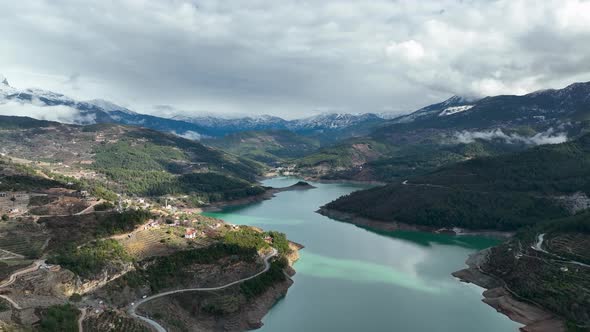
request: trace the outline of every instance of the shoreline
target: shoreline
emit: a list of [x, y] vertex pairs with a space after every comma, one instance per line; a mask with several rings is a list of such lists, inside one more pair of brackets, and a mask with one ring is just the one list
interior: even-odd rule
[[289, 178], [298, 179], [305, 181], [327, 184], [335, 183], [347, 184], [368, 185], [383, 186], [389, 184], [386, 182], [375, 180], [365, 180], [343, 179], [324, 179], [312, 176], [307, 176], [302, 174], [284, 175], [272, 173], [273, 174], [263, 176], [258, 178], [259, 181], [264, 180], [280, 177], [285, 177]]
[[329, 184], [336, 184], [343, 183], [348, 184], [365, 185], [384, 186], [388, 184], [388, 183], [380, 181], [374, 180], [360, 180], [346, 179], [342, 179], [338, 180], [338, 179], [333, 180], [329, 179], [324, 179], [305, 176], [302, 176], [298, 178], [300, 178], [304, 179], [306, 181]]
[[[222, 286], [199, 289], [188, 289], [176, 291], [169, 291], [150, 299], [143, 309], [139, 309], [142, 313], [138, 315], [130, 312], [131, 316], [150, 316], [152, 312], [159, 310], [163, 307], [175, 312], [174, 319], [179, 320], [187, 326], [196, 327], [203, 331], [217, 331], [221, 330], [236, 331], [256, 330], [264, 325], [262, 320], [280, 300], [286, 297], [289, 289], [294, 283], [291, 277], [296, 273], [292, 265], [299, 257], [298, 250], [303, 249], [302, 245], [289, 241], [289, 246], [293, 251], [287, 256], [288, 264], [284, 271], [285, 279], [271, 285], [262, 293], [242, 304], [240, 309], [229, 314], [225, 317], [221, 318], [213, 314], [202, 311], [194, 312], [179, 310], [175, 306], [174, 296], [190, 296], [191, 293], [200, 291], [204, 294], [214, 291], [230, 290], [235, 296], [235, 290], [244, 281], [255, 278], [267, 272], [270, 267], [270, 260], [278, 251], [265, 258], [266, 269], [252, 276], [238, 280]], [[170, 320], [164, 319], [158, 319], [156, 323], [161, 326], [171, 327]], [[134, 308], [138, 308], [143, 299]]]
[[486, 303], [500, 313], [506, 316], [513, 321], [525, 325], [519, 329], [524, 332], [566, 332], [565, 322], [559, 317], [545, 309], [521, 299], [507, 287], [502, 279], [484, 272], [481, 268], [481, 264], [487, 260], [490, 249], [488, 248], [470, 255], [466, 261], [467, 268], [452, 273], [453, 276], [462, 282], [474, 284], [484, 289], [482, 302]]
[[225, 201], [213, 203], [207, 206], [199, 208], [200, 212], [218, 212], [228, 207], [238, 206], [251, 204], [258, 203], [263, 201], [272, 199], [278, 193], [290, 191], [305, 190], [315, 189], [315, 187], [309, 184], [303, 184], [297, 183], [291, 186], [280, 188], [269, 188], [263, 193], [259, 195], [253, 196], [248, 197], [236, 200], [229, 201]]
[[490, 237], [500, 239], [507, 239], [512, 237], [516, 233], [510, 232], [487, 230], [470, 230], [456, 227], [452, 228], [440, 228], [418, 225], [414, 225], [398, 222], [389, 222], [377, 220], [359, 216], [354, 214], [325, 208], [322, 207], [316, 212], [332, 219], [353, 224], [357, 226], [364, 227], [376, 230], [389, 232], [396, 231], [410, 231], [425, 232], [437, 234], [443, 234], [459, 236], [479, 236]]
[[[511, 320], [524, 325], [519, 330], [523, 332], [566, 332], [566, 325], [564, 320], [560, 317], [542, 307], [523, 299], [507, 287], [502, 279], [484, 272], [480, 267], [488, 258], [490, 247], [470, 255], [464, 263], [469, 267], [452, 273], [453, 277], [462, 282], [474, 284], [484, 289], [482, 301]], [[350, 223], [359, 227], [364, 227], [376, 230], [387, 231], [395, 231], [399, 230], [447, 234], [458, 236], [485, 236], [504, 239], [512, 237], [515, 233], [480, 230], [475, 231], [459, 229], [438, 229], [431, 227], [412, 225], [396, 222], [385, 222], [357, 216], [353, 214], [324, 208], [320, 208], [317, 213], [339, 221]]]

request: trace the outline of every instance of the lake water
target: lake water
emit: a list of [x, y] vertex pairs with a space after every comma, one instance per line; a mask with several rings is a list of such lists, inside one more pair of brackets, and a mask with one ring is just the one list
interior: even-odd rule
[[[270, 200], [246, 206], [228, 208], [221, 212], [207, 214], [235, 224], [258, 226], [267, 230], [276, 230], [286, 233], [288, 238], [306, 246], [300, 252], [301, 258], [295, 265], [294, 285], [290, 288], [287, 296], [273, 307], [263, 320], [264, 326], [260, 331], [284, 332], [341, 331], [389, 331], [410, 332], [414, 331], [485, 332], [517, 331], [519, 326], [481, 301], [482, 289], [474, 285], [461, 283], [450, 274], [464, 267], [464, 261], [470, 253], [494, 245], [497, 241], [480, 237], [458, 237], [416, 232], [393, 232], [387, 233], [371, 231], [346, 223], [336, 221], [315, 213], [319, 207], [340, 196], [364, 187], [351, 184], [312, 184], [319, 188], [313, 190], [284, 192]], [[282, 187], [291, 185], [299, 180], [291, 178], [275, 178], [263, 182], [267, 186]]]

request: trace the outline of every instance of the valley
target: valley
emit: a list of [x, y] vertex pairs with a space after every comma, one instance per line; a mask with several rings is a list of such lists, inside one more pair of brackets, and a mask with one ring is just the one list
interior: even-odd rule
[[[255, 185], [258, 168], [249, 163], [184, 139], [152, 132], [142, 132], [138, 137], [138, 129], [107, 125], [97, 129], [31, 120], [5, 118], [0, 133], [4, 144], [0, 165], [0, 245], [2, 256], [0, 262], [1, 330], [78, 331], [109, 330], [150, 331], [153, 326], [128, 309], [147, 296], [180, 289], [207, 289], [230, 283], [226, 294], [213, 295], [199, 306], [199, 317], [214, 323], [204, 330], [215, 330], [221, 325], [233, 331], [254, 327], [274, 303], [288, 291], [294, 271], [291, 267], [300, 247], [291, 245], [284, 234], [231, 224], [199, 214], [200, 207], [223, 201], [229, 202], [245, 197], [263, 196], [270, 189]], [[211, 304], [229, 298], [236, 304], [220, 318], [218, 309]], [[232, 325], [242, 315], [252, 315], [247, 325]], [[171, 163], [183, 163], [183, 167], [168, 170]], [[168, 324], [168, 330], [179, 328], [178, 323]], [[183, 177], [181, 182], [169, 182], [176, 177]], [[105, 136], [112, 138], [108, 142], [98, 139]], [[162, 188], [156, 197], [154, 186]], [[188, 201], [186, 193], [198, 199]], [[157, 301], [167, 300], [167, 295]]]
[[[391, 314], [374, 309], [370, 316], [335, 321], [341, 311], [361, 311], [377, 300], [384, 307], [398, 307], [391, 299], [401, 297], [433, 318], [425, 322], [408, 321], [402, 310], [396, 320], [396, 327], [430, 330], [443, 323], [446, 329], [492, 331], [514, 329], [523, 324], [523, 331], [577, 331], [588, 326], [587, 274], [587, 237], [589, 125], [584, 116], [588, 82], [522, 96], [498, 96], [477, 100], [455, 97], [404, 116], [386, 119], [370, 115], [321, 115], [311, 120], [285, 121], [274, 118], [253, 120], [173, 119], [205, 127], [213, 135], [196, 139], [164, 127], [109, 120], [73, 124], [0, 115], [0, 212], [3, 221], [0, 228], [0, 295], [5, 302], [0, 318], [5, 329], [32, 328], [42, 330], [212, 331], [273, 330], [320, 328], [356, 331], [368, 325], [385, 329], [391, 326]], [[29, 91], [46, 97], [46, 106], [59, 101], [84, 112], [99, 112], [86, 104], [45, 92]], [[484, 301], [519, 324], [515, 324], [484, 306], [475, 306], [483, 290], [459, 283], [458, 279], [485, 288]], [[334, 307], [333, 313], [308, 305], [304, 298], [317, 293], [335, 301], [314, 300], [315, 305]], [[462, 300], [445, 312], [456, 319], [451, 323], [444, 319], [440, 310], [458, 297]], [[116, 105], [93, 102], [112, 116]], [[345, 286], [356, 299], [353, 305], [340, 293]], [[4, 96], [26, 102], [26, 94]], [[489, 108], [502, 110], [488, 118]]]
[[32, 0], [0, 2], [2, 45], [0, 56], [0, 332], [387, 332], [590, 332], [590, 4], [590, 0], [529, 1], [525, 0], [222, 1], [200, 0]]

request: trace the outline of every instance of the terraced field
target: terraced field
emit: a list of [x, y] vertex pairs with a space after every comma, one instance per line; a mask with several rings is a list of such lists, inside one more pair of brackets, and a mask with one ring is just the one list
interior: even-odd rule
[[180, 249], [205, 247], [212, 243], [212, 240], [205, 238], [185, 239], [181, 236], [184, 234], [184, 228], [176, 227], [164, 227], [166, 228], [141, 230], [134, 232], [131, 236], [120, 240], [121, 244], [125, 247], [128, 253], [139, 260], [154, 256], [161, 256], [169, 254]]
[[120, 331], [131, 332], [149, 332], [150, 330], [136, 320], [122, 315], [113, 311], [105, 311], [99, 315], [86, 318], [83, 323], [84, 332], [116, 332]]
[[[503, 280], [510, 290], [522, 297], [558, 314], [566, 319], [579, 325], [590, 325], [590, 298], [587, 294], [590, 287], [590, 268], [568, 263], [555, 258], [553, 249], [545, 246], [552, 254], [535, 251], [531, 247], [534, 243], [527, 243], [520, 246], [516, 240], [491, 248], [489, 259], [482, 267], [484, 271]], [[557, 236], [553, 245], [561, 250], [558, 255], [562, 255], [569, 248], [576, 248], [574, 244], [576, 237], [565, 237]], [[524, 249], [521, 256], [514, 254], [519, 252], [520, 248]]]
[[590, 252], [586, 249], [590, 247], [590, 236], [578, 233], [569, 233], [565, 234], [561, 234], [557, 236], [551, 237], [546, 241], [546, 249], [550, 252], [557, 254], [557, 255], [588, 264], [590, 264]]
[[4, 260], [0, 261], [0, 280], [6, 279], [7, 278], [14, 272], [21, 269], [31, 265], [32, 261], [33, 260], [21, 259], [15, 259], [11, 260]]
[[0, 249], [0, 261], [3, 260], [9, 260], [14, 259], [23, 258], [22, 256], [6, 250]]
[[[41, 253], [44, 245], [49, 236], [42, 232], [41, 228], [36, 224], [28, 222], [14, 222], [0, 228], [0, 249], [16, 254], [28, 257], [38, 257]], [[0, 256], [5, 256], [5, 252]]]

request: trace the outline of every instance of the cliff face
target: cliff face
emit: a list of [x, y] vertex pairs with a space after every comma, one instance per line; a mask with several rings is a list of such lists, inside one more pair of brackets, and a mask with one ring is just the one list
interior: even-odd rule
[[72, 295], [73, 293], [84, 294], [93, 292], [103, 287], [108, 284], [108, 283], [117, 279], [131, 271], [134, 270], [133, 264], [129, 263], [127, 264], [123, 264], [121, 268], [113, 269], [104, 269], [101, 273], [91, 280], [87, 280], [83, 281], [78, 277], [76, 281], [76, 286], [73, 290], [72, 294], [67, 295]]

